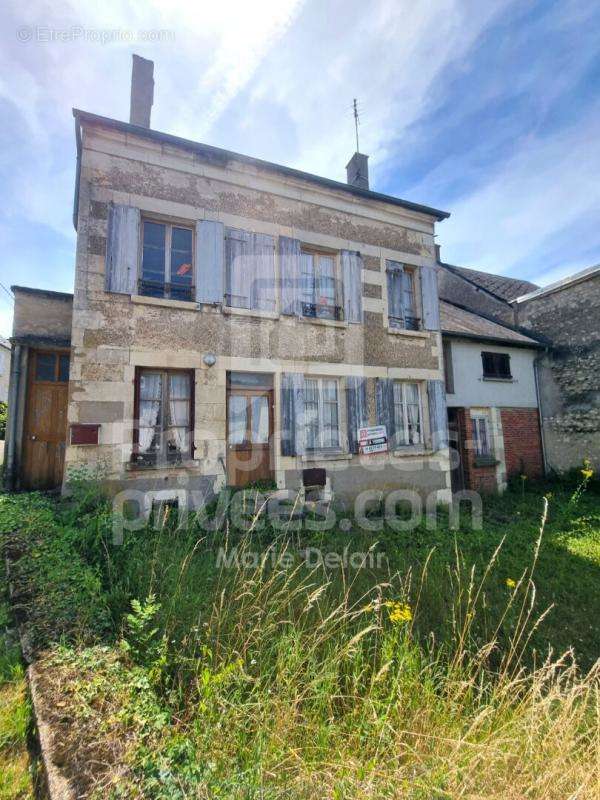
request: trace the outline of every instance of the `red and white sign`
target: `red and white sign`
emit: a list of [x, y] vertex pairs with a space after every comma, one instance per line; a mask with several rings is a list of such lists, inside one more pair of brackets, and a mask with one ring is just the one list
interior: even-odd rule
[[376, 453], [387, 452], [388, 448], [387, 431], [386, 426], [373, 426], [358, 429], [359, 454], [372, 454]]

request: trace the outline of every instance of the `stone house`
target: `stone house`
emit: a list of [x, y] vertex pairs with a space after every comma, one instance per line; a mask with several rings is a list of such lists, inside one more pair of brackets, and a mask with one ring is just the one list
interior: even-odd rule
[[559, 472], [581, 466], [584, 457], [592, 462], [596, 470], [600, 469], [600, 264], [540, 289], [535, 289], [516, 298], [512, 304], [516, 321], [522, 330], [530, 331], [548, 346], [539, 364], [540, 377], [540, 404], [548, 469]]
[[[181, 486], [207, 495], [223, 486], [270, 480], [280, 488], [298, 489], [304, 483], [316, 483], [341, 498], [352, 498], [361, 490], [408, 487], [441, 501], [449, 499], [450, 479], [434, 228], [448, 213], [369, 190], [367, 157], [356, 152], [348, 164], [345, 184], [155, 131], [149, 127], [152, 82], [151, 63], [134, 58], [131, 122], [126, 123], [76, 110], [77, 170], [74, 215], [77, 237], [74, 297], [56, 297], [16, 288], [13, 418], [7, 473], [12, 488], [59, 486], [74, 468], [99, 469], [109, 488], [177, 491]], [[367, 455], [358, 439], [360, 429], [385, 424], [389, 450]], [[52, 415], [45, 429], [39, 418]], [[40, 313], [25, 309], [34, 302]]]

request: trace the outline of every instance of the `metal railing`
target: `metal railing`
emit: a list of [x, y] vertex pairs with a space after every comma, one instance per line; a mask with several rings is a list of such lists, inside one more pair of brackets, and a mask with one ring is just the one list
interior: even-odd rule
[[389, 326], [392, 328], [416, 331], [421, 330], [421, 321], [418, 317], [410, 316], [400, 317], [389, 315]]
[[194, 289], [192, 285], [188, 286], [145, 279], [139, 280], [139, 291], [140, 295], [186, 301], [194, 301]]

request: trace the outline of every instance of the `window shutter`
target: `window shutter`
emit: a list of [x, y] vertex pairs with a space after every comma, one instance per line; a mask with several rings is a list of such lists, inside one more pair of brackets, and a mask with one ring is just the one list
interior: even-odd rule
[[448, 446], [448, 428], [446, 399], [444, 382], [440, 380], [431, 380], [427, 382], [430, 428], [432, 443], [432, 448], [436, 451]]
[[420, 269], [423, 322], [423, 326], [425, 330], [440, 330], [439, 302], [437, 272], [435, 267], [425, 266]]
[[281, 456], [303, 455], [305, 451], [304, 410], [304, 376], [299, 373], [283, 373], [281, 377]]
[[300, 266], [301, 241], [281, 235], [278, 240], [279, 262], [281, 289], [281, 312], [286, 315], [294, 315], [299, 314]]
[[341, 250], [341, 261], [344, 301], [344, 318], [347, 322], [354, 323], [362, 323], [363, 319], [362, 298], [362, 271], [363, 263], [361, 254], [355, 251]]
[[222, 223], [209, 220], [199, 220], [196, 225], [196, 301], [200, 303], [207, 303], [214, 304], [223, 302], [224, 290], [224, 228]]
[[358, 428], [368, 426], [368, 417], [366, 383], [366, 377], [348, 376], [346, 380], [347, 415], [348, 437], [349, 451], [354, 454], [359, 453], [358, 440]]
[[395, 434], [393, 392], [393, 380], [385, 378], [377, 378], [376, 383], [376, 408], [377, 424], [386, 426], [388, 442], [388, 447], [392, 450]]
[[252, 237], [252, 247], [253, 257], [251, 261], [253, 277], [252, 290], [252, 308], [264, 311], [276, 311], [275, 273], [274, 250], [274, 240], [272, 236], [258, 233], [254, 233]]
[[109, 211], [106, 259], [105, 285], [107, 291], [128, 294], [135, 294], [137, 290], [137, 284], [140, 217], [140, 210], [130, 206], [111, 204]]

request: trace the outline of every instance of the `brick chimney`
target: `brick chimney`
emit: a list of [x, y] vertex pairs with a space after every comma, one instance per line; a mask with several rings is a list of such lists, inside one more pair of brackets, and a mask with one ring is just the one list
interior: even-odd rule
[[368, 165], [368, 156], [356, 151], [346, 166], [347, 176], [347, 183], [355, 187], [368, 190], [369, 188]]
[[150, 120], [151, 110], [153, 103], [154, 86], [153, 71], [154, 65], [153, 61], [143, 58], [137, 55], [133, 54], [131, 86], [130, 115], [130, 123], [136, 125], [150, 128]]

